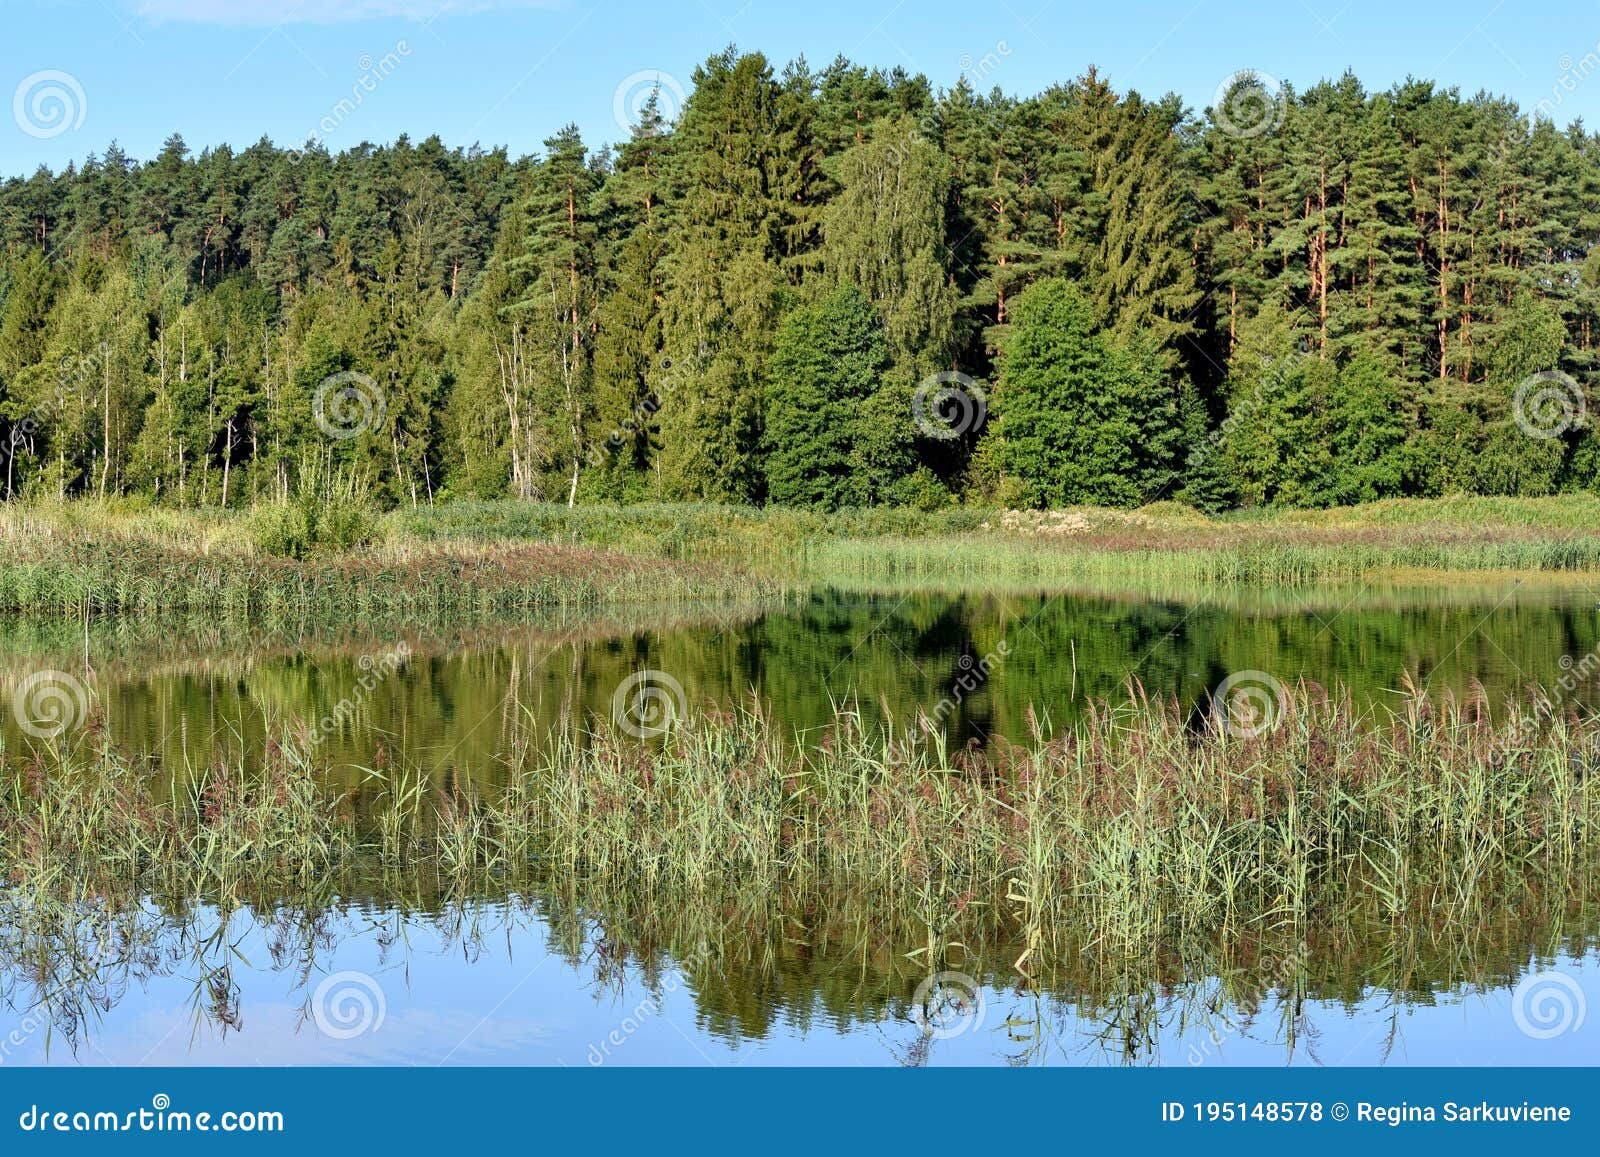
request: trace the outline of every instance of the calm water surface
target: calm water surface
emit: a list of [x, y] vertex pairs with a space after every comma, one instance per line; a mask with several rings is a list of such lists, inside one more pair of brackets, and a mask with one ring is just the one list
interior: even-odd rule
[[[123, 747], [161, 757], [166, 767], [203, 766], [224, 754], [251, 751], [295, 721], [338, 720], [326, 748], [336, 763], [369, 767], [379, 749], [445, 775], [490, 779], [506, 726], [530, 715], [551, 728], [609, 725], [618, 687], [640, 670], [659, 671], [682, 690], [677, 709], [692, 711], [758, 697], [785, 729], [821, 728], [843, 702], [901, 722], [938, 711], [954, 743], [1028, 739], [1030, 707], [1058, 725], [1067, 725], [1095, 698], [1121, 699], [1129, 680], [1203, 710], [1213, 689], [1230, 674], [1252, 670], [1290, 686], [1302, 677], [1327, 687], [1345, 684], [1362, 704], [1388, 704], [1407, 673], [1429, 690], [1462, 693], [1477, 681], [1497, 706], [1539, 684], [1585, 704], [1600, 701], [1600, 597], [1584, 588], [1536, 590], [1509, 584], [1472, 590], [1371, 589], [1253, 592], [1206, 601], [960, 594], [816, 594], [771, 610], [710, 609], [605, 623], [580, 621], [441, 638], [396, 631], [328, 641], [324, 635], [255, 641], [106, 627], [0, 632], [1, 678], [13, 686], [38, 668], [93, 669], [86, 683], [112, 737]], [[411, 655], [391, 676], [370, 677], [403, 642]], [[21, 738], [9, 717], [0, 731], [13, 745]]]
[[[1145, 1064], [1600, 1063], [1600, 1012], [1582, 1022], [1600, 992], [1599, 920], [1587, 889], [1535, 916], [1508, 910], [1493, 928], [1420, 930], [1425, 949], [1401, 962], [1383, 936], [1288, 967], [1218, 931], [1215, 950], [1109, 980], [1104, 968], [1021, 985], [1001, 944], [962, 964], [972, 979], [930, 982], [912, 931], [773, 897], [759, 919], [707, 904], [716, 926], [654, 926], [650, 901], [549, 894], [466, 896], [364, 887], [310, 902], [278, 897], [224, 917], [208, 906], [151, 901], [145, 911], [97, 915], [61, 938], [96, 945], [88, 972], [53, 973], [14, 926], [0, 929], [0, 1063], [784, 1064]], [[642, 669], [667, 674], [685, 711], [757, 696], [786, 729], [819, 729], [845, 701], [878, 719], [937, 714], [956, 743], [1027, 739], [1029, 708], [1065, 727], [1096, 697], [1120, 697], [1129, 678], [1201, 712], [1219, 681], [1239, 671], [1348, 687], [1363, 704], [1387, 703], [1407, 673], [1432, 690], [1461, 692], [1480, 682], [1494, 704], [1567, 679], [1566, 699], [1593, 705], [1600, 611], [1588, 589], [1541, 590], [1510, 584], [1464, 591], [1362, 588], [1252, 593], [1187, 600], [991, 594], [814, 594], [777, 609], [712, 608], [628, 621], [568, 621], [446, 635], [402, 631], [232, 637], [224, 630], [0, 626], [0, 690], [6, 695], [46, 668], [81, 674], [97, 721], [122, 748], [196, 772], [219, 757], [250, 756], [296, 721], [336, 719], [324, 754], [352, 787], [377, 760], [401, 759], [445, 781], [494, 783], [506, 738], [530, 716], [552, 732], [611, 726], [618, 687]], [[0, 728], [8, 752], [31, 742], [9, 712]], [[401, 642], [408, 655], [385, 677], [371, 678]]]
[[1021, 991], [1013, 981], [984, 975], [972, 990], [955, 980], [942, 1001], [917, 1000], [925, 981], [914, 966], [879, 968], [861, 953], [821, 956], [779, 952], [760, 959], [621, 958], [594, 926], [575, 939], [536, 905], [483, 902], [420, 912], [375, 907], [322, 913], [314, 946], [286, 954], [282, 918], [239, 911], [225, 922], [208, 908], [193, 913], [188, 934], [170, 926], [151, 941], [155, 970], [134, 977], [123, 960], [101, 971], [101, 1006], [74, 1017], [34, 1002], [32, 986], [12, 968], [4, 1062], [13, 1064], [222, 1065], [810, 1065], [1593, 1065], [1600, 1056], [1593, 1025], [1574, 1018], [1600, 1000], [1600, 957], [1591, 949], [1505, 962], [1516, 971], [1492, 980], [1426, 982], [1401, 993], [1360, 984], [1347, 992], [1326, 981], [1300, 991], [1273, 985], [1240, 1002], [1210, 976], [1115, 995]]

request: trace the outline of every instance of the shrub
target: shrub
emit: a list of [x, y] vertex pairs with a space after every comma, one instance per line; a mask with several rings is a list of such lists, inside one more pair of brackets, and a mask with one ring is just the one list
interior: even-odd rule
[[379, 539], [379, 514], [366, 480], [351, 470], [335, 469], [321, 458], [309, 458], [302, 462], [292, 493], [284, 499], [256, 507], [251, 514], [252, 538], [258, 549], [270, 554], [298, 559], [350, 550], [372, 544]]

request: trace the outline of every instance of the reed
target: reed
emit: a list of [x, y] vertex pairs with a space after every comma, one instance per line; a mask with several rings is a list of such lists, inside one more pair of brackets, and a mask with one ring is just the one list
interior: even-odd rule
[[825, 733], [785, 735], [756, 703], [706, 713], [648, 744], [604, 727], [510, 734], [495, 790], [473, 790], [401, 762], [361, 772], [361, 787], [335, 790], [303, 737], [287, 736], [252, 765], [222, 765], [204, 773], [137, 766], [91, 729], [71, 743], [3, 754], [12, 787], [0, 820], [0, 872], [12, 880], [181, 878], [208, 889], [311, 875], [356, 862], [431, 870], [460, 881], [524, 872], [531, 863], [570, 879], [635, 886], [681, 896], [713, 894], [736, 879], [751, 887], [858, 890], [939, 928], [942, 914], [976, 903], [1010, 912], [1030, 932], [1030, 952], [1059, 955], [1073, 936], [1068, 910], [1094, 928], [1094, 950], [1126, 954], [1152, 938], [1213, 926], [1316, 925], [1355, 888], [1399, 915], [1421, 902], [1473, 904], [1485, 879], [1512, 864], [1575, 879], [1594, 868], [1600, 803], [1600, 720], [1525, 704], [1494, 714], [1483, 701], [1409, 695], [1397, 712], [1354, 709], [1348, 696], [1305, 686], [1284, 695], [1274, 729], [1242, 739], [1131, 689], [1125, 701], [1100, 703], [1068, 733], [986, 751], [945, 751], [936, 731], [871, 730], [846, 706]]
[[769, 597], [803, 586], [940, 586], [1004, 584], [1016, 588], [1281, 585], [1469, 574], [1579, 576], [1600, 571], [1600, 500], [1586, 495], [1542, 500], [1465, 499], [1381, 504], [1338, 511], [1251, 514], [1212, 519], [1170, 503], [1133, 511], [1079, 509], [1049, 512], [862, 510], [829, 513], [704, 505], [572, 508], [516, 502], [469, 502], [393, 512], [369, 528], [285, 532], [292, 508], [272, 505], [256, 512], [166, 510], [118, 500], [8, 506], [0, 510], [0, 611], [50, 617], [154, 612], [320, 618], [392, 614], [473, 616], [545, 607]]
[[596, 607], [620, 603], [701, 601], [721, 593], [758, 598], [778, 593], [777, 583], [700, 565], [618, 555], [580, 547], [521, 544], [377, 550], [309, 561], [231, 553], [204, 553], [141, 542], [57, 542], [45, 551], [0, 539], [0, 611], [69, 618], [108, 614], [217, 614], [262, 621], [302, 618], [365, 619], [396, 615], [416, 619], [484, 616], [557, 607]]
[[1130, 689], [1066, 732], [988, 751], [946, 750], [934, 731], [870, 730], [847, 705], [824, 732], [786, 734], [754, 702], [702, 713], [647, 743], [602, 726], [510, 732], [492, 791], [402, 760], [359, 770], [359, 785], [340, 787], [298, 728], [254, 758], [201, 769], [159, 767], [124, 756], [93, 725], [68, 739], [0, 753], [0, 988], [25, 1007], [41, 1008], [73, 1044], [120, 994], [181, 960], [196, 984], [196, 1016], [226, 1029], [240, 1014], [231, 954], [235, 916], [271, 925], [272, 966], [308, 983], [339, 922], [355, 915], [402, 951], [414, 920], [475, 954], [499, 925], [536, 918], [571, 967], [593, 970], [596, 988], [682, 969], [704, 1014], [744, 1035], [765, 1036], [778, 1016], [869, 1024], [909, 1015], [905, 995], [936, 970], [957, 969], [1011, 995], [1006, 1034], [1021, 1059], [1048, 1046], [1051, 1010], [1070, 1004], [1114, 1059], [1150, 1061], [1164, 1024], [1222, 1025], [1275, 1004], [1287, 1048], [1313, 1033], [1307, 1001], [1360, 1001], [1376, 986], [1404, 1004], [1434, 999], [1438, 988], [1512, 984], [1532, 954], [1586, 951], [1600, 930], [1595, 884], [1600, 866], [1600, 719], [1555, 711], [1537, 698], [1495, 713], [1481, 697], [1432, 699], [1412, 691], [1395, 712], [1357, 711], [1343, 695], [1303, 685], [1282, 697], [1280, 722], [1260, 735], [1237, 737]]
[[914, 586], [1007, 584], [1017, 588], [1075, 584], [1104, 589], [1115, 587], [1254, 585], [1298, 586], [1412, 575], [1533, 575], [1590, 574], [1600, 569], [1600, 538], [1590, 534], [1510, 529], [1469, 531], [1457, 528], [1414, 528], [1308, 531], [1296, 528], [1235, 524], [1200, 535], [1184, 533], [1162, 538], [1147, 528], [1123, 532], [1089, 532], [1061, 540], [990, 532], [934, 539], [896, 538], [826, 541], [808, 547], [807, 572], [836, 584]]

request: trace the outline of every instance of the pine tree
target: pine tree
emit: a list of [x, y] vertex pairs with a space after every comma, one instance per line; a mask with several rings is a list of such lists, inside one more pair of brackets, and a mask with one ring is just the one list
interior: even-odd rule
[[783, 136], [782, 116], [792, 103], [784, 100], [765, 60], [758, 55], [739, 56], [731, 49], [696, 69], [694, 90], [678, 126], [672, 183], [677, 219], [666, 258], [667, 288], [663, 311], [667, 357], [677, 374], [692, 373], [692, 381], [667, 393], [659, 380], [652, 385], [662, 394], [660, 467], [667, 497], [743, 501], [760, 498], [762, 475], [757, 453], [760, 437], [761, 389], [785, 284], [781, 261], [792, 255], [789, 208], [781, 194], [775, 143]]
[[[192, 149], [176, 134], [145, 164], [113, 144], [79, 162], [0, 180], [0, 429], [8, 495], [138, 492], [175, 503], [236, 505], [283, 492], [310, 452], [360, 473], [386, 503], [469, 495], [562, 501], [694, 498], [759, 502], [814, 458], [852, 481], [796, 499], [826, 503], [979, 501], [1136, 500], [1176, 493], [1201, 506], [1352, 502], [1389, 494], [1536, 493], [1600, 486], [1600, 443], [1592, 426], [1600, 344], [1600, 136], [1495, 98], [1413, 81], [1370, 93], [1352, 75], [1274, 92], [1247, 75], [1200, 119], [1186, 119], [1177, 100], [1117, 91], [1095, 70], [1034, 96], [975, 92], [965, 76], [937, 97], [927, 78], [836, 61], [818, 72], [801, 59], [780, 70], [730, 48], [705, 62], [676, 124], [652, 100], [628, 141], [591, 153], [568, 128], [538, 158], [422, 142]], [[1004, 356], [991, 424], [961, 440], [917, 439], [906, 421], [918, 383], [950, 369], [987, 383]], [[817, 364], [798, 350], [882, 343], [886, 360], [849, 389], [848, 419], [810, 427], [783, 400]], [[314, 394], [328, 373], [361, 373], [384, 395], [384, 421], [331, 441], [314, 423]], [[1540, 373], [1592, 419], [1533, 438], [1517, 423], [1517, 391]], [[864, 319], [840, 304], [855, 291], [869, 304]], [[1030, 324], [1021, 303], [1047, 282]], [[763, 427], [788, 422], [793, 446]]]

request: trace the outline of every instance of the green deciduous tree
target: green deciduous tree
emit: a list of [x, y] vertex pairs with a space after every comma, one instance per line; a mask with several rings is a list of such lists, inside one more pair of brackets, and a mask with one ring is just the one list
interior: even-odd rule
[[879, 319], [868, 297], [853, 286], [843, 286], [817, 305], [799, 308], [787, 317], [776, 338], [766, 399], [764, 457], [768, 500], [785, 505], [835, 508], [884, 502], [913, 467], [910, 395], [888, 383], [883, 373], [890, 357]]
[[1093, 304], [1083, 292], [1064, 280], [1050, 278], [1035, 285], [1017, 301], [1014, 328], [1003, 349], [995, 406], [1003, 467], [1018, 501], [1038, 507], [1073, 504], [1136, 505], [1169, 485], [1180, 432], [1174, 399], [1170, 398], [1152, 343], [1124, 340], [1097, 328]]

